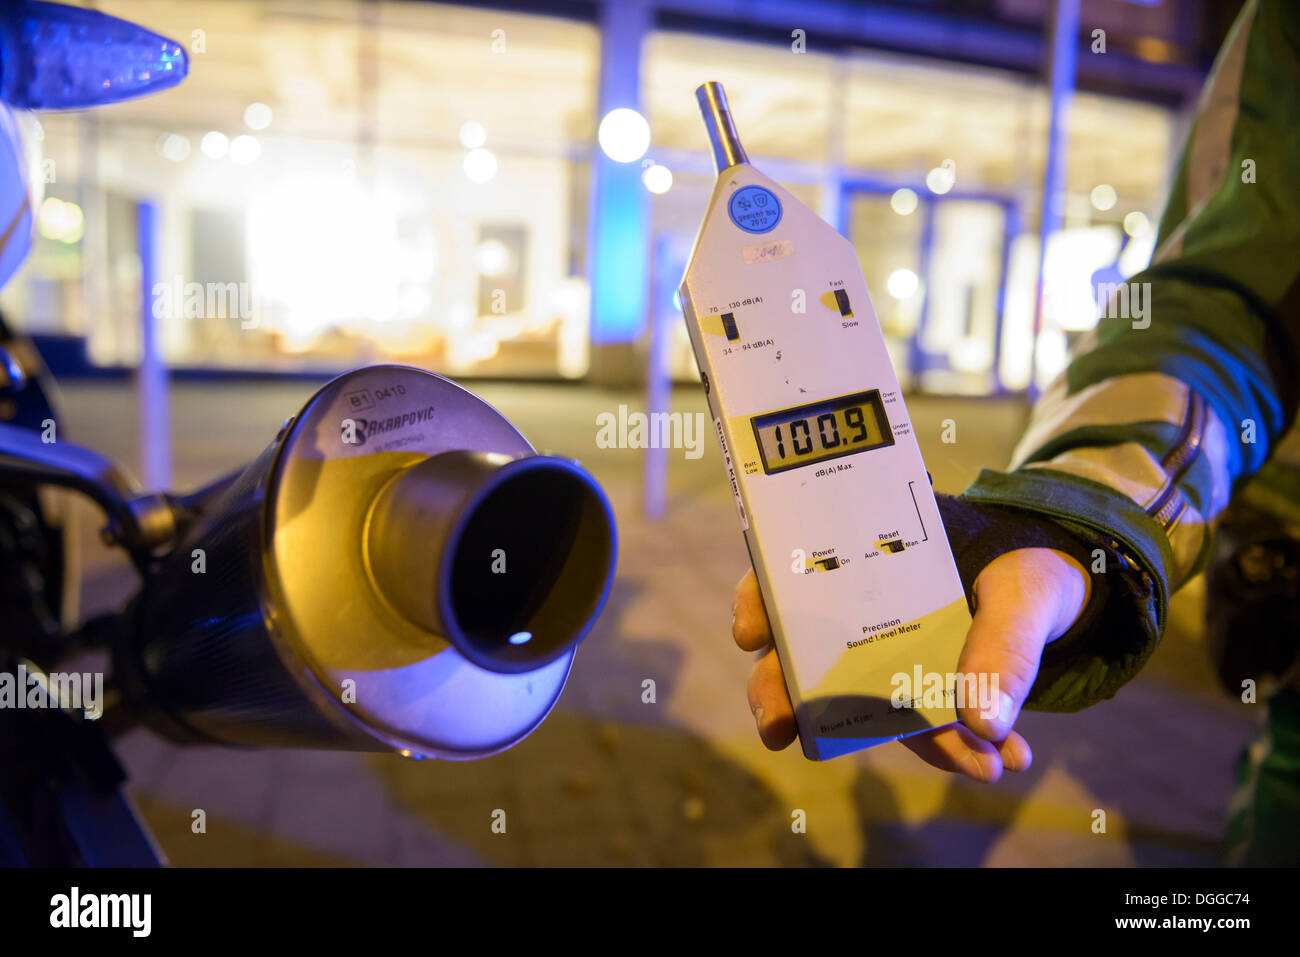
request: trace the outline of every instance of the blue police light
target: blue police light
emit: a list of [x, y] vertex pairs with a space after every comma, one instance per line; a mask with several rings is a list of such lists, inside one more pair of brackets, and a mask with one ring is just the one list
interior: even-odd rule
[[28, 0], [0, 5], [0, 99], [16, 108], [52, 110], [84, 108], [150, 94], [179, 84], [187, 74], [188, 60], [181, 45], [132, 23], [99, 12], [61, 4]]

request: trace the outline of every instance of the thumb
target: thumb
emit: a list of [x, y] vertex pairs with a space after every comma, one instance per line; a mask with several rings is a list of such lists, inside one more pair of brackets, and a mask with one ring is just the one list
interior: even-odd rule
[[974, 583], [976, 610], [958, 665], [959, 672], [976, 680], [967, 687], [988, 688], [991, 694], [981, 694], [976, 702], [966, 701], [959, 712], [960, 719], [979, 736], [997, 743], [1008, 736], [1035, 681], [1045, 644], [1067, 631], [1086, 604], [1089, 590], [1088, 575], [1074, 559], [1056, 550], [1033, 548], [1006, 552], [986, 566]]

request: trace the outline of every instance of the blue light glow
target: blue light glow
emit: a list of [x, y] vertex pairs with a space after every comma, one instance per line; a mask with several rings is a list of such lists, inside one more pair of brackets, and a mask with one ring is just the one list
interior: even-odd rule
[[521, 645], [526, 643], [531, 640], [533, 636], [531, 632], [519, 632], [510, 636], [508, 640], [511, 645]]
[[188, 63], [184, 49], [178, 44], [130, 22], [89, 10], [48, 2], [25, 2], [9, 10], [0, 28], [0, 100], [24, 109], [78, 109], [145, 95], [177, 85], [187, 75]]
[[593, 343], [604, 344], [635, 341], [641, 334], [646, 323], [650, 251], [649, 245], [648, 196], [640, 180], [640, 170], [636, 165], [616, 163], [598, 159], [593, 246], [591, 337]]

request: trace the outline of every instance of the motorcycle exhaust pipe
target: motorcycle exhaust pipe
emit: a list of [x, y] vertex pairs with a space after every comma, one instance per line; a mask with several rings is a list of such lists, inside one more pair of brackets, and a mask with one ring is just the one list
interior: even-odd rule
[[563, 690], [578, 643], [588, 634], [608, 596], [615, 570], [616, 532], [610, 504], [596, 481], [573, 461], [541, 455], [490, 405], [443, 377], [402, 366], [375, 366], [347, 373], [323, 387], [219, 499], [183, 544], [168, 557], [138, 603], [134, 632], [116, 651], [126, 699], [152, 726], [178, 739], [239, 745], [393, 750], [410, 755], [462, 760], [509, 749], [541, 723]]

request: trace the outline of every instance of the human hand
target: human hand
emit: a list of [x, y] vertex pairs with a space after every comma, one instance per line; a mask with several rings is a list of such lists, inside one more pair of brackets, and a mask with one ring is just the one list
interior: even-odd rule
[[[1003, 770], [1026, 771], [1033, 759], [1028, 742], [1012, 728], [1034, 682], [1045, 645], [1066, 632], [1087, 605], [1090, 594], [1089, 575], [1075, 558], [1052, 548], [1024, 548], [1000, 554], [980, 572], [973, 584], [976, 609], [957, 668], [958, 673], [997, 674], [1000, 699], [996, 714], [989, 718], [974, 705], [959, 709], [960, 723], [904, 737], [902, 743], [934, 767], [990, 783], [999, 779]], [[771, 630], [756, 578], [751, 568], [737, 585], [733, 603], [732, 636], [742, 650], [764, 652], [754, 665], [748, 684], [748, 699], [761, 739], [770, 750], [782, 750], [798, 737], [794, 714], [772, 640]]]

